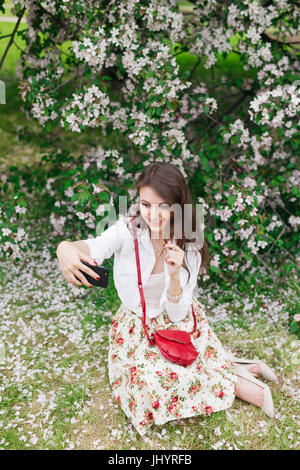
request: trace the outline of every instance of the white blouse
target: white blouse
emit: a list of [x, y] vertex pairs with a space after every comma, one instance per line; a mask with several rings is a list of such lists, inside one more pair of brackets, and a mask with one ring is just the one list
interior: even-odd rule
[[[143, 288], [144, 295], [146, 307], [146, 316], [153, 317], [155, 312], [159, 309], [159, 303], [162, 292], [164, 287], [165, 281], [165, 275], [164, 271], [159, 273], [150, 274], [149, 278], [146, 284]], [[141, 306], [141, 301], [140, 304]]]
[[[133, 235], [126, 224], [131, 220], [131, 216], [125, 215], [120, 215], [117, 221], [112, 224], [99, 236], [82, 240], [89, 246], [90, 252], [90, 256], [95, 259], [99, 266], [104, 260], [114, 255], [113, 280], [119, 296], [124, 306], [135, 312], [138, 316], [142, 316], [141, 300], [139, 291], [134, 243]], [[187, 283], [188, 275], [187, 271], [182, 265], [179, 270], [179, 278], [183, 291], [182, 297], [177, 303], [167, 300], [167, 292], [170, 282], [170, 278], [166, 261], [164, 259], [164, 283], [161, 283], [161, 288], [159, 296], [159, 301], [156, 306], [147, 308], [147, 301], [146, 304], [146, 314], [148, 318], [152, 318], [158, 315], [165, 309], [171, 321], [175, 322], [181, 320], [185, 317], [192, 302], [193, 291], [197, 284], [197, 278], [201, 263], [201, 253], [192, 244], [186, 247], [185, 261], [189, 268], [190, 274], [190, 279]], [[142, 282], [144, 295], [148, 280], [152, 283], [150, 276], [156, 262], [154, 248], [150, 237], [149, 230], [137, 227], [136, 229], [138, 242]], [[173, 238], [172, 243], [177, 242]]]

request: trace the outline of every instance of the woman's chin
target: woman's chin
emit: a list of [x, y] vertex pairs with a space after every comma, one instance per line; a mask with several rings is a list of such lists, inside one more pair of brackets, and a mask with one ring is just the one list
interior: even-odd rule
[[163, 222], [161, 221], [158, 223], [152, 222], [148, 220], [147, 221], [147, 222], [150, 228], [154, 230], [160, 230], [163, 226]]

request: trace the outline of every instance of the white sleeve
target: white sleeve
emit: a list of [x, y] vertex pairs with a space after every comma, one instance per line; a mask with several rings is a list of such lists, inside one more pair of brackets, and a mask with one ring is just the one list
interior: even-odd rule
[[94, 238], [90, 238], [83, 240], [88, 246], [90, 250], [90, 254], [91, 258], [95, 259], [100, 266], [103, 260], [111, 257], [121, 246], [124, 235], [124, 230], [122, 230], [122, 226], [123, 222], [119, 219], [111, 225], [100, 235]]
[[183, 293], [181, 299], [177, 303], [166, 300], [165, 307], [167, 313], [169, 317], [172, 322], [176, 322], [181, 321], [185, 317], [192, 302], [193, 291], [197, 285], [197, 280], [199, 271], [201, 264], [202, 259], [200, 251], [192, 251], [192, 255], [189, 255], [189, 259], [187, 265], [189, 269], [190, 273], [190, 278], [188, 283], [184, 286], [182, 286]]

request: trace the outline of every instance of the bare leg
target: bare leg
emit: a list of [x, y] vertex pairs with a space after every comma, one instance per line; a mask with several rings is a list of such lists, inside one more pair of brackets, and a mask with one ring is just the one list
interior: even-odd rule
[[261, 408], [263, 406], [264, 398], [264, 388], [248, 380], [243, 377], [238, 376], [237, 379], [236, 392], [236, 396], [241, 399], [245, 401], [255, 405]]

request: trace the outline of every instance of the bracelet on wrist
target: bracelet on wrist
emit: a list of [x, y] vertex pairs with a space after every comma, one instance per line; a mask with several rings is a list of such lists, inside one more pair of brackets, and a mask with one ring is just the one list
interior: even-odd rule
[[167, 298], [170, 300], [179, 300], [182, 296], [182, 288], [180, 288], [180, 293], [176, 295], [170, 295], [168, 292], [167, 290]]

